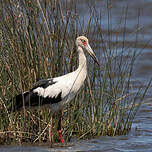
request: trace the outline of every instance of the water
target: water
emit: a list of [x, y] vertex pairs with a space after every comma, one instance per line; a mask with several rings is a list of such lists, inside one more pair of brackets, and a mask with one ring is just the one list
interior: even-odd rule
[[[57, 152], [62, 151], [66, 152], [73, 151], [100, 152], [104, 151], [111, 152], [144, 152], [142, 151], [151, 152], [152, 150], [152, 102], [151, 95], [152, 89], [150, 89], [147, 98], [137, 114], [137, 115], [132, 126], [132, 129], [129, 135], [124, 136], [108, 137], [99, 137], [95, 139], [89, 140], [84, 140], [77, 142], [72, 143], [68, 143], [66, 146], [54, 148], [50, 148], [47, 146], [12, 146], [0, 147], [0, 152], [46, 152], [55, 151]], [[143, 30], [140, 33], [140, 43], [143, 44], [150, 40], [152, 35], [152, 29], [151, 31], [152, 23], [152, 18], [151, 14], [152, 6], [152, 0], [136, 0], [132, 1], [128, 0], [116, 0], [111, 4], [112, 10], [112, 14], [113, 18], [112, 22], [114, 27], [117, 25], [121, 17], [125, 7], [128, 5], [127, 25], [126, 26], [128, 31], [130, 30], [135, 31], [137, 23], [137, 18], [138, 12], [140, 9], [140, 28]], [[135, 81], [139, 81], [143, 83], [147, 82], [147, 81], [152, 75], [152, 61], [151, 63], [152, 57], [152, 42], [151, 41], [147, 47], [143, 51], [141, 45], [138, 45], [139, 51], [142, 50], [141, 56], [137, 59], [134, 70], [133, 79]], [[81, 15], [87, 19], [89, 18], [88, 15], [89, 10], [87, 8], [87, 1], [83, 0], [83, 1], [79, 0], [80, 5], [78, 7]], [[97, 8], [104, 11], [106, 7], [106, 1], [96, 0]], [[103, 15], [102, 21], [103, 23], [103, 27], [106, 31], [107, 25], [107, 16]], [[126, 40], [134, 43], [135, 39], [131, 34], [127, 34]], [[83, 3], [83, 5], [80, 4]], [[138, 89], [138, 84], [137, 87]]]

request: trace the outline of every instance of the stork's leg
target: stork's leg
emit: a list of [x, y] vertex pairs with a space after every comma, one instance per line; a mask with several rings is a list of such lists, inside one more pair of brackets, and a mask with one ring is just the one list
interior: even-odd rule
[[50, 120], [49, 133], [49, 138], [51, 146], [50, 144], [51, 148], [52, 146], [54, 141], [53, 140], [53, 117], [52, 114]]
[[60, 110], [59, 115], [58, 127], [57, 130], [60, 138], [60, 142], [63, 143], [64, 141], [63, 142], [62, 131], [62, 117], [63, 115], [62, 110]]

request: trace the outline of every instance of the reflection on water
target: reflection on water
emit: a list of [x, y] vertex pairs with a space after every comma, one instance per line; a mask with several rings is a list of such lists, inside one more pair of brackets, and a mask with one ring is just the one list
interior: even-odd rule
[[[103, 152], [101, 151], [116, 152], [137, 152], [135, 151], [141, 152], [145, 151], [150, 152], [152, 151], [152, 100], [148, 100], [141, 108], [134, 121], [132, 128], [132, 130], [129, 135], [125, 136], [107, 137], [101, 137], [97, 139], [87, 140], [74, 143], [68, 143], [73, 145], [64, 147], [56, 148], [51, 149], [47, 147], [28, 147], [24, 146], [20, 147], [13, 146], [9, 147], [0, 147], [0, 152], [34, 152], [32, 151], [38, 152], [61, 151], [98, 151]], [[128, 5], [127, 23], [126, 26], [128, 33], [125, 40], [133, 44], [135, 39], [130, 33], [133, 32], [136, 27], [137, 21], [137, 15], [140, 8], [140, 27], [142, 30], [140, 33], [140, 44], [143, 44], [150, 40], [152, 36], [152, 29], [151, 31], [152, 23], [152, 19], [151, 15], [152, 5], [152, 0], [135, 0], [130, 3], [130, 0], [124, 0], [126, 1], [119, 0], [115, 0], [112, 4], [112, 17], [113, 15], [112, 22], [114, 27], [117, 26], [118, 22], [122, 16], [122, 12], [124, 12], [124, 8]], [[135, 82], [138, 80], [144, 83], [146, 81], [152, 76], [152, 47], [152, 43], [150, 42], [147, 48], [146, 47], [143, 51], [140, 47], [143, 45], [139, 45], [139, 52], [142, 50], [142, 54], [137, 60], [135, 65], [133, 79]], [[89, 11], [85, 5], [87, 4], [87, 0], [86, 2], [78, 6], [78, 9], [82, 11], [78, 12], [86, 19], [88, 19], [88, 11]], [[97, 8], [104, 12], [106, 6], [106, 1], [96, 0]], [[102, 18], [103, 26], [103, 31], [106, 31], [107, 25], [107, 17], [105, 13], [104, 13]], [[151, 97], [152, 88], [149, 92], [149, 97]], [[134, 86], [138, 88], [138, 84]], [[81, 0], [78, 2], [82, 2]]]

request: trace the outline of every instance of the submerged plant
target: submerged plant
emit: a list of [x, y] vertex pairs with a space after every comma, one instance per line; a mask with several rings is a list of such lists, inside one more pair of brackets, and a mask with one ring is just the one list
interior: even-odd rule
[[[131, 77], [135, 60], [138, 55], [136, 47], [132, 48], [125, 42], [127, 9], [123, 17], [125, 22], [121, 22], [114, 30], [111, 21], [111, 9], [107, 7], [108, 27], [107, 31], [103, 30], [101, 22], [102, 18], [101, 12], [98, 12], [94, 6], [90, 7], [90, 16], [86, 25], [81, 24], [83, 22], [76, 9], [77, 1], [68, 4], [64, 1], [29, 1], [4, 1], [2, 0], [0, 12], [0, 16], [1, 20], [0, 25], [0, 92], [0, 143], [20, 143], [25, 141], [32, 142], [45, 142], [48, 138], [48, 129], [51, 111], [39, 107], [33, 110], [30, 107], [16, 113], [9, 113], [7, 109], [13, 96], [28, 90], [38, 79], [59, 76], [72, 71], [77, 63], [77, 56], [75, 56], [75, 39], [80, 33], [86, 35], [91, 40], [96, 40], [97, 44], [92, 44], [102, 62], [102, 71], [98, 70], [94, 64], [89, 63], [88, 67], [92, 73], [90, 73], [80, 94], [76, 96], [72, 103], [64, 111], [63, 132], [68, 142], [74, 135], [79, 139], [91, 138], [95, 136], [107, 135], [111, 136], [118, 135], [127, 134], [131, 128], [133, 120], [142, 102], [150, 83], [143, 89], [142, 84], [138, 91], [134, 91], [133, 84]], [[136, 36], [135, 45], [138, 45], [138, 32], [135, 32]], [[122, 43], [117, 39], [122, 36]], [[54, 130], [56, 129], [57, 121], [55, 121]], [[137, 30], [139, 25], [137, 20]], [[123, 25], [123, 29], [119, 27]], [[109, 5], [107, 1], [107, 6]]]

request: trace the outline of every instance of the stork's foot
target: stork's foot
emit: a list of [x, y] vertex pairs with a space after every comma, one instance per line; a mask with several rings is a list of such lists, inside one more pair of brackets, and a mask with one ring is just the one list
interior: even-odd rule
[[63, 144], [64, 143], [62, 135], [62, 130], [58, 130], [58, 134], [60, 138], [60, 142]]

